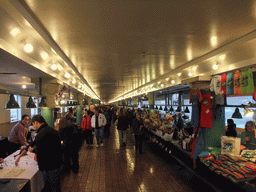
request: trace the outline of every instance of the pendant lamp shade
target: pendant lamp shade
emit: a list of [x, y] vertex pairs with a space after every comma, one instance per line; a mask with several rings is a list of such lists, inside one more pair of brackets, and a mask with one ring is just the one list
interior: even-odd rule
[[188, 108], [187, 106], [184, 112], [185, 113], [190, 113], [189, 109]]
[[6, 110], [16, 109], [20, 108], [19, 104], [18, 103], [15, 99], [15, 98], [13, 94], [11, 94], [8, 102], [5, 107]]
[[159, 110], [163, 110], [161, 105], [159, 109]]
[[45, 97], [46, 96], [42, 97], [40, 102], [39, 105], [40, 108], [45, 107], [47, 107], [45, 100], [47, 98]]
[[172, 106], [171, 105], [170, 112], [173, 112], [174, 110]]
[[26, 108], [36, 108], [36, 106], [31, 96], [30, 96], [28, 101], [26, 105]]
[[244, 109], [244, 116], [250, 117], [253, 116], [253, 112], [249, 109], [246, 107]]
[[167, 105], [166, 107], [165, 105], [164, 111], [168, 111]]
[[240, 112], [238, 107], [236, 107], [235, 111], [232, 116], [231, 118], [240, 119], [242, 119], [242, 116]]
[[179, 106], [178, 107], [176, 111], [177, 112], [181, 112], [181, 110]]

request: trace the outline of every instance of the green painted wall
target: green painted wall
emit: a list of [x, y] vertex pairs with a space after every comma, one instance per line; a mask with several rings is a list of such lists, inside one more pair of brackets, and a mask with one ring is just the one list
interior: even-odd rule
[[79, 125], [81, 125], [82, 119], [82, 110], [81, 106], [77, 106], [76, 111], [76, 123]]
[[42, 109], [42, 112], [41, 110], [42, 115], [46, 121], [49, 126], [53, 128], [54, 128], [54, 118], [53, 114], [54, 110], [52, 109]]

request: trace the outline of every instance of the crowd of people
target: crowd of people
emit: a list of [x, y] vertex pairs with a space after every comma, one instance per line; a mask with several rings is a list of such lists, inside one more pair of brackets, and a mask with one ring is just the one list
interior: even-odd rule
[[[61, 173], [68, 173], [72, 170], [75, 174], [79, 172], [79, 149], [83, 140], [87, 143], [88, 147], [94, 147], [94, 134], [96, 138], [96, 148], [102, 147], [105, 139], [109, 138], [111, 134], [110, 129], [112, 123], [118, 131], [120, 147], [125, 147], [127, 142], [127, 130], [130, 129], [130, 131], [133, 135], [135, 140], [135, 149], [141, 154], [143, 153], [142, 148], [143, 141], [145, 137], [145, 117], [143, 110], [131, 108], [126, 109], [122, 107], [120, 109], [110, 106], [101, 106], [92, 110], [88, 108], [83, 109], [83, 115], [81, 125], [76, 125], [76, 118], [75, 109], [69, 108], [69, 113], [60, 119], [58, 129], [54, 129], [48, 126], [44, 118], [40, 115], [35, 115], [32, 119], [27, 115], [23, 115], [21, 121], [16, 124], [9, 133], [8, 142], [9, 140], [9, 148], [8, 153], [10, 154], [21, 148], [22, 150], [20, 155], [16, 160], [15, 164], [18, 165], [21, 158], [29, 151], [35, 153], [35, 158], [38, 163], [39, 169], [42, 173], [45, 187], [45, 191], [61, 191], [60, 180]], [[245, 132], [242, 133], [241, 138], [241, 142], [247, 149], [256, 149], [256, 140], [254, 132], [255, 127], [254, 122], [248, 121], [245, 126]], [[237, 135], [236, 126], [231, 118], [226, 122], [228, 123], [226, 135], [236, 137]], [[35, 138], [29, 143], [26, 137], [26, 128], [30, 121], [36, 132]], [[184, 125], [181, 115], [178, 113], [177, 118], [174, 122], [176, 129], [182, 130]], [[0, 164], [3, 160], [0, 157]]]

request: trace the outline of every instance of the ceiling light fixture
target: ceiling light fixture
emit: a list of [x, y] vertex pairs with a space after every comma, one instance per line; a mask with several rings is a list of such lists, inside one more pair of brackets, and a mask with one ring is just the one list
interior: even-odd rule
[[22, 85], [22, 88], [25, 89], [26, 89], [27, 86], [26, 85]]
[[244, 107], [244, 116], [249, 117], [253, 116], [253, 111], [252, 111], [246, 107]]
[[167, 78], [164, 80], [169, 81], [169, 78]]
[[192, 72], [190, 72], [189, 71], [188, 76], [192, 76]]
[[33, 51], [33, 46], [31, 44], [27, 43], [28, 44], [25, 44], [23, 48], [25, 52], [29, 53]]
[[72, 83], [75, 84], [76, 83], [76, 79], [74, 78], [73, 77]]
[[175, 84], [175, 80], [172, 80], [171, 83], [174, 84]]
[[181, 76], [181, 73], [178, 73], [177, 76]]
[[242, 119], [242, 116], [240, 112], [238, 107], [237, 106], [234, 113], [233, 113], [231, 118], [238, 119]]
[[8, 102], [5, 107], [6, 110], [15, 109], [21, 108], [20, 107], [18, 103], [15, 99], [14, 95], [12, 94], [11, 94]]
[[25, 107], [28, 108], [36, 108], [36, 106], [31, 96], [30, 96], [28, 101]]
[[61, 71], [63, 68], [61, 64], [56, 65], [58, 66], [58, 70]]
[[164, 86], [164, 84], [159, 85], [163, 88]]
[[64, 77], [68, 79], [69, 77], [70, 79], [70, 74], [69, 73], [65, 73]]
[[10, 31], [10, 34], [14, 37], [20, 33], [20, 29], [16, 27], [14, 28]]
[[217, 68], [218, 70], [218, 63], [215, 63], [212, 67], [212, 69], [216, 70]]
[[52, 70], [54, 71], [58, 69], [58, 68], [57, 64], [52, 64], [51, 67]]

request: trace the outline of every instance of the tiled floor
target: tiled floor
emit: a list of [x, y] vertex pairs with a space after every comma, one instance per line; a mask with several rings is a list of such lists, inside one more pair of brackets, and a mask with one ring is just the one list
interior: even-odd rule
[[63, 192], [76, 191], [91, 191], [100, 192], [109, 191], [124, 192], [128, 191], [134, 192], [139, 191], [174, 192], [178, 191], [181, 192], [208, 192], [215, 191], [199, 179], [192, 173], [185, 168], [181, 166], [178, 162], [171, 158], [169, 159], [165, 159], [152, 151], [149, 147], [147, 143], [144, 143], [144, 154], [135, 153], [134, 140], [128, 129], [127, 134], [127, 146], [120, 148], [117, 130], [112, 125], [111, 130], [111, 137], [104, 139], [104, 146], [97, 149], [94, 141], [94, 147], [90, 147], [84, 142], [79, 153], [80, 170], [78, 174], [71, 173], [63, 175], [62, 186]]

